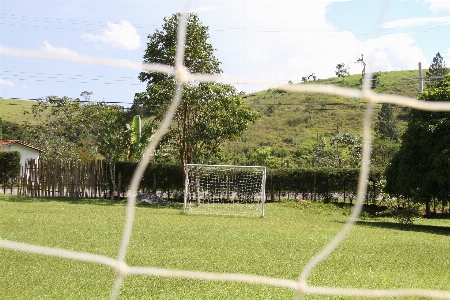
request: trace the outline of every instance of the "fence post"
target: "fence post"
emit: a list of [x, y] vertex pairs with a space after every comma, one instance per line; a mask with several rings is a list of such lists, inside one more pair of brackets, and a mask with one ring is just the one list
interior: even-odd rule
[[271, 201], [274, 202], [274, 196], [275, 198], [274, 191], [274, 185], [273, 174], [273, 170], [271, 173]]

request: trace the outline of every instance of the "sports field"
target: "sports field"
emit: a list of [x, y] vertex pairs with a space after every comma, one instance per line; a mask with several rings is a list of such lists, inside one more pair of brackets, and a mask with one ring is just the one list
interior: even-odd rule
[[[265, 218], [188, 215], [181, 214], [181, 205], [161, 207], [151, 206], [138, 206], [132, 238], [126, 260], [129, 265], [164, 268], [262, 275], [296, 280], [307, 262], [342, 228], [351, 209], [330, 205], [316, 204], [300, 205], [292, 203], [266, 204]], [[412, 288], [448, 290], [450, 263], [448, 256], [450, 248], [450, 219], [419, 220], [409, 226], [401, 226], [392, 219], [368, 219], [361, 220], [340, 247], [314, 270], [309, 279], [309, 285], [377, 289]], [[112, 204], [106, 200], [35, 199], [4, 195], [0, 195], [0, 238], [8, 240], [98, 254], [116, 258], [121, 238], [125, 215], [125, 203]], [[101, 265], [0, 249], [0, 299], [108, 299], [114, 281], [114, 270]], [[121, 289], [119, 299], [293, 299], [294, 293], [290, 290], [268, 286], [229, 282], [207, 282], [199, 280], [175, 279], [131, 275], [126, 277]], [[301, 299], [343, 299], [326, 296], [307, 295]]]

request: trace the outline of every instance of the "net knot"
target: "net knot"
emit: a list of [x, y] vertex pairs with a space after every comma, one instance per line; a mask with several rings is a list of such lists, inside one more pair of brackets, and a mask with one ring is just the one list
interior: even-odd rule
[[183, 66], [177, 66], [176, 69], [176, 76], [178, 81], [185, 84], [189, 82], [190, 78], [189, 73], [186, 67], [182, 65]]
[[116, 265], [116, 267], [115, 269], [119, 277], [124, 277], [128, 274], [128, 270], [129, 270], [128, 266], [125, 262], [121, 261]]
[[297, 289], [297, 293], [299, 294], [303, 294], [307, 293], [308, 286], [306, 282], [303, 280], [301, 280], [298, 284]]
[[367, 89], [363, 89], [362, 91], [361, 98], [369, 103], [373, 103], [376, 102], [376, 97], [375, 93], [371, 90]]

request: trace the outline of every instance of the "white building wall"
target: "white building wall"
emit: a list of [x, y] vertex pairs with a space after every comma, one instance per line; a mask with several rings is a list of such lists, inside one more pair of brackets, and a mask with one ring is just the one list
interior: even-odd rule
[[21, 157], [20, 161], [23, 168], [25, 165], [26, 160], [30, 158], [37, 159], [39, 158], [39, 151], [22, 145], [20, 144], [16, 144], [12, 144], [6, 145], [2, 147], [3, 152], [4, 151], [16, 151], [20, 152], [21, 156]]

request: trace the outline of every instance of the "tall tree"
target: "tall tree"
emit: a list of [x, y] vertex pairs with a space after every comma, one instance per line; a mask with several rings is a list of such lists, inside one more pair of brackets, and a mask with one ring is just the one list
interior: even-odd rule
[[378, 114], [377, 119], [374, 130], [378, 134], [380, 138], [384, 139], [388, 139], [392, 141], [397, 141], [398, 139], [397, 121], [395, 117], [393, 105], [389, 104], [383, 103], [381, 109]]
[[[399, 150], [394, 156], [386, 170], [386, 190], [391, 193], [415, 199], [420, 202], [425, 203], [427, 216], [430, 214], [430, 203], [432, 198], [437, 198], [443, 201], [447, 201], [450, 194], [450, 113], [446, 112], [434, 112], [415, 110], [411, 110], [411, 117], [406, 130], [402, 136], [402, 143]], [[446, 75], [443, 79], [427, 89], [420, 95], [419, 99], [430, 101], [450, 101], [450, 76]]]
[[37, 104], [33, 105], [31, 111], [26, 111], [32, 115], [37, 124], [31, 128], [31, 139], [40, 147], [46, 151], [40, 156], [43, 158], [69, 160], [78, 160], [83, 155], [80, 146], [82, 131], [77, 129], [74, 121], [74, 117], [81, 109], [81, 101], [67, 97], [47, 96], [38, 100]]
[[[170, 129], [165, 139], [165, 143], [172, 143], [178, 150], [180, 161], [183, 166], [187, 163], [206, 161], [209, 157], [217, 152], [221, 143], [238, 138], [247, 128], [249, 122], [253, 122], [256, 118], [256, 113], [243, 106], [235, 88], [229, 85], [217, 83], [210, 83], [190, 82], [184, 86], [182, 100]], [[208, 27], [203, 25], [196, 14], [190, 13], [187, 18], [187, 29], [185, 47], [184, 63], [189, 72], [216, 75], [221, 75], [220, 63], [214, 55], [214, 47], [209, 43]], [[147, 82], [146, 92], [136, 93], [134, 101], [134, 108], [143, 111], [157, 123], [162, 120], [169, 106], [176, 87], [176, 79], [170, 75], [152, 72], [141, 72], [138, 78], [143, 82]], [[174, 66], [177, 43], [177, 30], [181, 15], [175, 14], [168, 18], [164, 18], [164, 23], [161, 30], [157, 29], [154, 33], [148, 36], [149, 40], [144, 56], [144, 63], [156, 63]]]
[[450, 72], [449, 71], [449, 70], [446, 66], [446, 64], [443, 58], [440, 54], [439, 52], [438, 52], [430, 65], [429, 69], [426, 73], [426, 76], [429, 77], [430, 81], [428, 84], [428, 86], [432, 85], [437, 82], [441, 80], [443, 76]]

